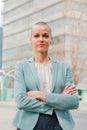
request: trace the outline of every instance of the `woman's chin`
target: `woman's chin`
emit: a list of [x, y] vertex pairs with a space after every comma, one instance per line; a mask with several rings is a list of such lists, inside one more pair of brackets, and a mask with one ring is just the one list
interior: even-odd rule
[[38, 53], [39, 52], [43, 53], [49, 51], [46, 49], [38, 49]]

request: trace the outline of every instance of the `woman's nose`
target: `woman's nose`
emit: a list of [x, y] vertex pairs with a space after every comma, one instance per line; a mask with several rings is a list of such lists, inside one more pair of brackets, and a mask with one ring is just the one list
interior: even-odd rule
[[41, 37], [40, 35], [39, 40], [43, 41], [44, 39], [42, 35]]

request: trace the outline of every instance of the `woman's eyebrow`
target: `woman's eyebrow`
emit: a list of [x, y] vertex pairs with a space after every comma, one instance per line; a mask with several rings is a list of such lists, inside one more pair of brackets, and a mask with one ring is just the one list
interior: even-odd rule
[[[44, 34], [49, 35], [49, 33], [48, 33], [44, 33], [41, 35], [46, 35]], [[39, 34], [40, 36], [40, 33], [32, 33], [35, 34]]]

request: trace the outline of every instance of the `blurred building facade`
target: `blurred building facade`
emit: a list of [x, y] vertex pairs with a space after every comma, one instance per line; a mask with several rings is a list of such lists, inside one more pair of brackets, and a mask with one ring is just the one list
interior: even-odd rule
[[[17, 61], [22, 60], [28, 58], [32, 55], [32, 48], [30, 44], [29, 38], [31, 33], [31, 28], [33, 24], [40, 21], [44, 21], [48, 23], [52, 29], [53, 43], [54, 43], [53, 48], [49, 53], [50, 53], [51, 57], [54, 57], [55, 59], [64, 60], [70, 64], [75, 63], [73, 65], [74, 67], [78, 66], [76, 64], [78, 64], [80, 66], [77, 62], [77, 55], [82, 58], [84, 57], [79, 51], [78, 53], [79, 48], [84, 48], [83, 49], [83, 52], [87, 47], [87, 0], [48, 0], [50, 1], [44, 0], [4, 0], [4, 20], [3, 27], [4, 25], [3, 42], [3, 56], [2, 60], [3, 62], [2, 66], [4, 69], [7, 68], [11, 67], [11, 69], [15, 65]], [[71, 56], [70, 51], [70, 50], [75, 47], [75, 50], [72, 50], [71, 52], [73, 52]], [[76, 72], [79, 67], [74, 68], [75, 72]], [[73, 51], [78, 51], [75, 53]], [[73, 45], [77, 45], [77, 46], [73, 46]], [[78, 46], [80, 45], [82, 46], [80, 47]], [[78, 45], [76, 44], [79, 43]]]
[[0, 68], [2, 68], [2, 37], [3, 31], [2, 27], [0, 27]]
[[84, 38], [85, 39], [80, 42], [87, 42], [87, 38], [86, 31], [87, 25], [85, 21], [87, 20], [87, 17], [83, 16], [83, 25], [80, 26], [84, 26], [84, 30], [81, 30], [81, 32], [77, 32], [79, 31], [75, 29], [79, 24], [80, 16], [83, 15], [84, 11], [86, 11], [87, 5], [86, 0], [48, 0], [50, 1], [44, 0], [19, 0], [5, 0], [4, 3], [5, 8], [4, 11], [4, 32], [3, 51], [3, 68], [10, 66], [13, 66], [17, 61], [25, 58], [29, 58], [32, 54], [32, 48], [29, 41], [30, 34], [31, 28], [33, 24], [39, 21], [43, 21], [48, 22], [52, 29], [53, 33], [54, 43], [55, 43], [54, 48], [51, 52], [54, 52], [55, 57], [58, 58], [58, 43], [61, 43], [62, 47], [66, 50], [65, 57], [65, 58], [68, 62], [70, 59], [68, 52], [68, 51], [70, 48], [71, 44], [73, 44], [72, 39], [73, 38], [75, 39], [80, 36]]

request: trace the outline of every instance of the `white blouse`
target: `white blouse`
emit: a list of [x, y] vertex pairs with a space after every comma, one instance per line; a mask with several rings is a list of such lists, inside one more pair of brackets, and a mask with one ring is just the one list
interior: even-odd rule
[[35, 66], [37, 71], [38, 77], [40, 83], [41, 91], [48, 92], [52, 91], [51, 90], [52, 82], [52, 66], [50, 61], [43, 63], [41, 63], [35, 62]]

